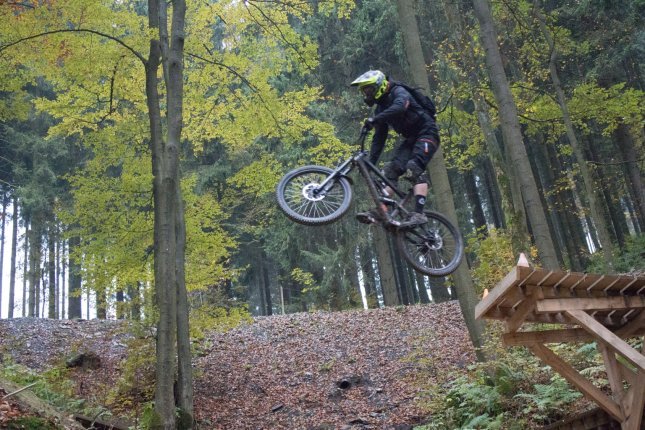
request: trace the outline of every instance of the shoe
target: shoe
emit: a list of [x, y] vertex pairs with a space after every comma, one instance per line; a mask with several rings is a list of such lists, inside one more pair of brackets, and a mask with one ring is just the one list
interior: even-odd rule
[[379, 221], [380, 217], [376, 211], [375, 209], [370, 209], [369, 211], [357, 213], [356, 215], [356, 219], [360, 222], [366, 224], [371, 224], [375, 223]]
[[416, 212], [412, 212], [409, 216], [406, 221], [402, 222], [401, 221], [400, 227], [416, 227], [416, 226], [424, 224], [428, 222], [428, 220], [425, 214]]

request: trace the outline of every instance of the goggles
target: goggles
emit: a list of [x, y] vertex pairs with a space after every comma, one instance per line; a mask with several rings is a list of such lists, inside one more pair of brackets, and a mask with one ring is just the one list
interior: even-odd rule
[[368, 86], [361, 87], [360, 90], [364, 96], [371, 97], [375, 95], [376, 89], [375, 85], [366, 85]]

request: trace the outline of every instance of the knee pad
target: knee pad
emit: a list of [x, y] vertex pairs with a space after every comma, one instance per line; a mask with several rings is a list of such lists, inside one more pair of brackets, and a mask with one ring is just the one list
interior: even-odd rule
[[385, 177], [395, 183], [396, 183], [399, 177], [405, 171], [399, 167], [397, 164], [393, 162], [388, 162], [384, 167], [383, 172]]
[[428, 181], [427, 175], [424, 169], [420, 167], [418, 163], [414, 160], [409, 160], [406, 164], [406, 170], [411, 173], [411, 178], [414, 184], [420, 184], [427, 183]]

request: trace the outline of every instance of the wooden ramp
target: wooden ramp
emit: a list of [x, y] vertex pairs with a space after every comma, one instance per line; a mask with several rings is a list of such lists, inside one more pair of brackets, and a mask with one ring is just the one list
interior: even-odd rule
[[[645, 335], [645, 276], [597, 275], [540, 269], [529, 267], [522, 255], [517, 266], [488, 294], [481, 301], [476, 307], [475, 314], [477, 319], [495, 319], [505, 321], [507, 331], [503, 336], [504, 344], [510, 346], [524, 345], [544, 362], [555, 370], [617, 422], [621, 430], [640, 430], [643, 423], [643, 411], [645, 407], [645, 355], [625, 341], [630, 338]], [[609, 395], [597, 388], [568, 363], [550, 349], [548, 343], [581, 342], [595, 341], [603, 357], [611, 390]], [[530, 323], [544, 323], [556, 325], [554, 329], [538, 330]], [[598, 423], [599, 427], [561, 427], [566, 428], [610, 428]]]

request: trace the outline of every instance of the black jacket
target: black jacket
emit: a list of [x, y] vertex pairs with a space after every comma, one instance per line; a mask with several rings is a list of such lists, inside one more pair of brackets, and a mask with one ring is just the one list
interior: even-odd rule
[[375, 132], [372, 141], [370, 156], [370, 161], [375, 164], [378, 160], [383, 150], [388, 133], [390, 127], [406, 138], [416, 138], [423, 134], [428, 134], [438, 142], [438, 132], [435, 121], [416, 101], [410, 93], [401, 86], [395, 85], [379, 99], [373, 116]]

